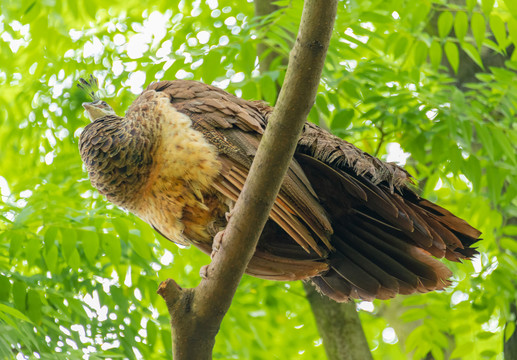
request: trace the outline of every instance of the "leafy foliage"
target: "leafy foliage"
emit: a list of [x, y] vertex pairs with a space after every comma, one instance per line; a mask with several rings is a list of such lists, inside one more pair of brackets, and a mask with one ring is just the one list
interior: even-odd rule
[[[0, 358], [125, 358], [168, 359], [171, 347], [167, 310], [155, 291], [160, 280], [173, 276], [182, 286], [196, 286], [198, 268], [209, 260], [194, 249], [181, 249], [155, 234], [144, 222], [107, 203], [89, 184], [77, 151], [78, 133], [88, 123], [79, 104], [86, 100], [74, 84], [79, 77], [92, 73], [100, 79], [104, 95], [118, 113], [123, 113], [143, 85], [157, 79], [190, 78], [215, 84], [246, 98], [274, 102], [286, 68], [281, 58], [287, 57], [301, 14], [301, 2], [279, 1], [280, 10], [264, 18], [255, 18], [253, 4], [234, 1], [156, 2], [148, 7], [134, 0], [105, 4], [97, 1], [2, 2], [0, 20], [0, 141], [2, 148], [0, 155]], [[514, 124], [517, 102], [516, 76], [517, 12], [513, 1], [467, 1], [463, 7], [446, 1], [365, 0], [342, 1], [320, 88], [310, 119], [371, 153], [391, 160], [390, 145], [397, 144], [410, 155], [407, 167], [419, 182], [424, 196], [437, 201], [484, 232], [479, 262], [454, 265], [454, 286], [444, 292], [402, 297], [387, 302], [359, 303], [360, 313], [375, 358], [425, 358], [429, 352], [435, 358], [501, 358], [503, 341], [516, 329], [508, 307], [517, 297], [515, 280], [517, 244], [517, 129]], [[274, 283], [245, 277], [219, 335], [215, 351], [216, 358], [271, 359], [324, 358], [324, 350], [299, 283]], [[279, 55], [267, 72], [259, 73], [257, 63], [271, 52]], [[267, 44], [268, 50], [257, 59], [257, 44]], [[503, 59], [494, 65], [492, 59]]]

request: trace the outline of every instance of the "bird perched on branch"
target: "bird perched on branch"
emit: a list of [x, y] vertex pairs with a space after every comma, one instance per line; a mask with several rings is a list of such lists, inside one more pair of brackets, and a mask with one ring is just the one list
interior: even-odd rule
[[[383, 162], [310, 123], [306, 123], [295, 154], [246, 273], [260, 278], [276, 280], [311, 280], [322, 293], [337, 301], [346, 301], [352, 298], [369, 299], [388, 299], [399, 293], [406, 294], [443, 289], [449, 284], [450, 270], [434, 257], [457, 261], [470, 258], [478, 252], [471, 245], [479, 240], [480, 232], [461, 219], [437, 205], [418, 196], [410, 187], [410, 176], [405, 170], [393, 164]], [[83, 104], [91, 121], [80, 135], [80, 152], [93, 186], [110, 201], [136, 214], [169, 240], [182, 245], [192, 244], [206, 253], [211, 254], [213, 237], [227, 225], [226, 214], [231, 210], [242, 189], [272, 109], [263, 102], [244, 100], [215, 87], [194, 81], [178, 80], [152, 83], [130, 106], [124, 117], [117, 116], [111, 107], [95, 95], [96, 80], [92, 77], [89, 81], [81, 79], [82, 87], [92, 95], [93, 102]]]

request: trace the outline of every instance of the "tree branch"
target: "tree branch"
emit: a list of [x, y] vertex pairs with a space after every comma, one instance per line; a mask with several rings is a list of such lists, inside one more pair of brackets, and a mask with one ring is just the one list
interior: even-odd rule
[[287, 71], [277, 104], [271, 116], [242, 192], [239, 197], [225, 231], [217, 235], [213, 242], [219, 245], [202, 281], [196, 288], [183, 290], [170, 279], [161, 284], [158, 292], [166, 301], [171, 317], [174, 359], [211, 359], [215, 338], [223, 318], [229, 308], [239, 282], [254, 252], [257, 243], [296, 147], [297, 142], [307, 116], [314, 102], [336, 15], [337, 0], [305, 0], [298, 36], [291, 52]]
[[328, 360], [353, 360], [358, 359], [367, 360], [371, 360], [372, 356], [359, 318], [357, 312], [355, 302], [345, 303], [338, 303], [318, 293], [314, 287], [308, 283], [304, 283], [305, 290], [313, 311], [318, 329], [323, 341]]

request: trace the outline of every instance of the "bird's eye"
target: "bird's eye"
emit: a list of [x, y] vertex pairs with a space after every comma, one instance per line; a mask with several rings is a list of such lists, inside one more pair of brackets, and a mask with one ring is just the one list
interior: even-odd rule
[[106, 106], [108, 105], [105, 101], [101, 101], [101, 105]]

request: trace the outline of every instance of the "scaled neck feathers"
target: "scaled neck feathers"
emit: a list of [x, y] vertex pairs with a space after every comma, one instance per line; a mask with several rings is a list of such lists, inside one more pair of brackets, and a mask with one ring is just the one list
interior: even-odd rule
[[[81, 157], [89, 174], [92, 185], [96, 188], [112, 202], [131, 211], [134, 200], [146, 182], [152, 168], [153, 160], [152, 155], [158, 143], [156, 137], [157, 129], [149, 126], [145, 126], [140, 122], [127, 118], [112, 115], [108, 115], [98, 119], [86, 126], [80, 137], [79, 144]], [[157, 123], [153, 124], [158, 127]]]

